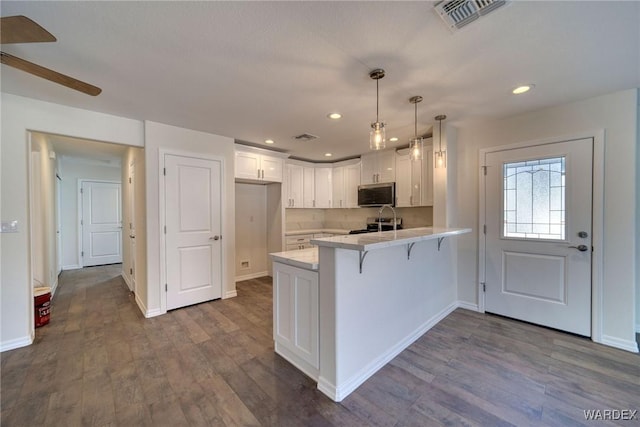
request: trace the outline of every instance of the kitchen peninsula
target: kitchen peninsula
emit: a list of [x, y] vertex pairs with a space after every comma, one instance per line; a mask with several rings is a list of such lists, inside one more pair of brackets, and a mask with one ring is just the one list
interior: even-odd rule
[[388, 362], [457, 307], [456, 294], [456, 256], [450, 238], [472, 231], [466, 228], [443, 228], [426, 227], [315, 239], [310, 241], [319, 247], [272, 254], [274, 285], [274, 336], [276, 352], [317, 381], [319, 390], [335, 401], [342, 400]]

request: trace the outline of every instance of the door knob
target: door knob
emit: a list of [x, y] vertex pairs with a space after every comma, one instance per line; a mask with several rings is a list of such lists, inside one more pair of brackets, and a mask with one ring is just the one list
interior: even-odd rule
[[587, 245], [581, 244], [582, 245], [574, 246], [569, 246], [569, 248], [574, 248], [582, 252], [584, 252], [588, 250], [588, 246]]
[[216, 235], [212, 237], [211, 236], [209, 240], [214, 240], [216, 241], [220, 239], [220, 236]]

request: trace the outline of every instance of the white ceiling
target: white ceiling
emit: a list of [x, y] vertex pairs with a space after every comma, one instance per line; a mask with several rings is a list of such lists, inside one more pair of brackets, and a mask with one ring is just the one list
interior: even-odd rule
[[[420, 94], [425, 100], [418, 105], [418, 133], [429, 133], [436, 114], [445, 114], [454, 125], [515, 115], [549, 106], [640, 86], [640, 2], [632, 1], [515, 1], [452, 34], [433, 11], [433, 1], [408, 2], [163, 2], [1, 1], [1, 16], [24, 14], [58, 37], [55, 43], [3, 45], [4, 51], [103, 88], [103, 93], [94, 98], [5, 66], [1, 70], [1, 91], [52, 102], [142, 120], [149, 120], [227, 136], [261, 145], [269, 137], [277, 142], [272, 148], [287, 151], [294, 157], [325, 161], [324, 152], [332, 152], [334, 161], [368, 151], [369, 123], [375, 119], [375, 82], [368, 77], [370, 69], [385, 68], [387, 76], [380, 81], [380, 118], [388, 123], [387, 137], [396, 136], [401, 140], [390, 147], [406, 145], [414, 130], [414, 109], [408, 98]], [[535, 91], [516, 97], [509, 90], [522, 83], [535, 83]], [[307, 132], [321, 137], [313, 142], [297, 142], [292, 136]], [[345, 116], [340, 121], [331, 121], [325, 116], [336, 110]]]

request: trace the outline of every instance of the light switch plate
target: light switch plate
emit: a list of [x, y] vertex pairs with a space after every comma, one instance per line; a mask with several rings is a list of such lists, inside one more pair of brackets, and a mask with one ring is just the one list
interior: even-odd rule
[[1, 228], [0, 232], [5, 233], [17, 233], [18, 231], [18, 223], [17, 219], [12, 221], [2, 221], [1, 224]]

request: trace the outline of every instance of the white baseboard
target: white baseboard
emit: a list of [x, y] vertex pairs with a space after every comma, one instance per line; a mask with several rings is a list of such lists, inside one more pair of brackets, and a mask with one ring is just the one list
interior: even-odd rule
[[626, 340], [611, 336], [603, 335], [600, 343], [609, 346], [624, 350], [635, 353], [639, 353], [638, 342], [631, 340]]
[[54, 296], [56, 292], [59, 282], [58, 283], [58, 279], [56, 276], [55, 282], [52, 284], [51, 289], [51, 298], [53, 299]]
[[473, 304], [468, 302], [462, 301], [457, 301], [457, 305], [460, 309], [461, 308], [472, 311], [479, 312], [479, 309], [478, 304]]
[[121, 272], [121, 276], [125, 282], [129, 290], [133, 292], [134, 290], [130, 279], [129, 276], [124, 273], [124, 272], [125, 271]]
[[148, 310], [143, 301], [139, 298], [138, 294], [135, 294], [135, 301], [145, 318], [150, 318], [158, 316], [166, 313], [159, 309], [149, 310]]
[[72, 270], [84, 268], [82, 266], [75, 264], [73, 265], [66, 265], [62, 267], [63, 271], [68, 270]]
[[235, 282], [236, 282], [253, 279], [266, 276], [269, 275], [269, 271], [262, 271], [264, 272], [253, 273], [245, 275], [237, 276], [235, 278]]
[[7, 341], [0, 343], [0, 352], [3, 352], [23, 347], [31, 345], [33, 343], [35, 336], [35, 332], [33, 332], [28, 336], [20, 338]]
[[223, 299], [225, 299], [232, 298], [237, 296], [237, 290], [235, 289], [227, 291], [226, 291], [224, 296]]
[[318, 379], [318, 389], [333, 400], [337, 402], [341, 401], [374, 374], [414, 342], [458, 307], [458, 302], [456, 300], [421, 325], [413, 332], [394, 346], [367, 365], [349, 379], [338, 386], [333, 385], [322, 376]]

